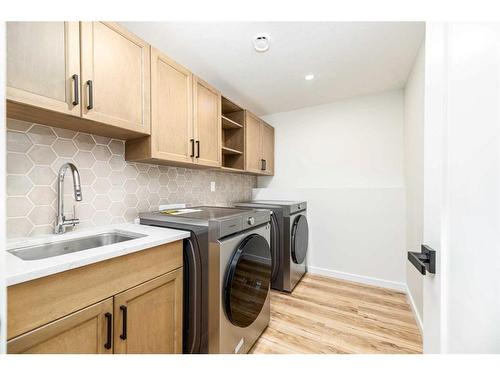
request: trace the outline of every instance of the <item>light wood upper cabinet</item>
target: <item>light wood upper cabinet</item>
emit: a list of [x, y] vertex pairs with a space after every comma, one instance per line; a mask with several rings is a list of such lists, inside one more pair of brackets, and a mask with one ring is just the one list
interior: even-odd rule
[[261, 166], [263, 170], [261, 172], [267, 175], [274, 175], [274, 145], [275, 143], [274, 128], [268, 124], [262, 121], [261, 135], [262, 139], [262, 161], [263, 165]]
[[261, 120], [249, 112], [247, 110], [246, 115], [246, 120], [245, 129], [246, 133], [245, 140], [245, 150], [246, 156], [245, 160], [246, 164], [246, 171], [254, 173], [261, 173], [261, 144], [262, 146], [261, 137]]
[[124, 354], [139, 354], [143, 353], [154, 354], [165, 354], [182, 353], [182, 269], [178, 269], [115, 296], [114, 306], [115, 312], [115, 353]]
[[246, 135], [245, 139], [246, 167], [247, 172], [266, 175], [274, 175], [274, 128], [264, 122], [254, 115], [247, 111], [246, 114]]
[[150, 47], [147, 43], [115, 23], [96, 22], [81, 22], [82, 84], [83, 100], [82, 117], [115, 126], [146, 133], [150, 133]]
[[8, 354], [113, 354], [112, 316], [113, 310], [113, 298], [108, 299], [69, 315], [55, 321], [11, 340], [7, 342]]
[[118, 24], [109, 22], [8, 22], [7, 30], [7, 117], [37, 123], [126, 140], [125, 160], [192, 167], [210, 167], [259, 174], [274, 174], [274, 130], [255, 116], [221, 96], [219, 91], [164, 54]]
[[126, 145], [126, 159], [136, 161], [152, 161], [161, 163], [186, 164], [194, 162], [193, 116], [193, 103], [192, 99], [193, 87], [193, 78], [192, 73], [156, 49], [152, 47], [151, 60], [151, 137], [129, 141]]
[[80, 45], [79, 26], [78, 22], [7, 22], [7, 99], [18, 102], [66, 114], [80, 116], [80, 89], [79, 85], [80, 67]]
[[221, 166], [221, 95], [217, 90], [202, 80], [194, 76], [191, 72], [156, 49], [152, 48], [151, 66], [152, 118], [151, 137], [129, 141], [126, 145], [126, 159], [133, 161], [151, 161], [164, 164], [179, 165], [195, 165], [217, 167]]
[[152, 154], [154, 158], [183, 162], [192, 162], [192, 141], [193, 136], [192, 125], [192, 73], [157, 50], [153, 48], [152, 53], [152, 125]]
[[196, 163], [200, 165], [217, 167], [221, 165], [221, 94], [214, 88], [194, 75], [193, 84], [193, 126], [196, 151], [195, 159]]

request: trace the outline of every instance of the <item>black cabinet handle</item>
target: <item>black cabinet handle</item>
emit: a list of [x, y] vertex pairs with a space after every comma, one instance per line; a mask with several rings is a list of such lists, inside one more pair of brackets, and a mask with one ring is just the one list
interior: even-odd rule
[[125, 305], [121, 305], [120, 308], [120, 309], [122, 312], [122, 333], [120, 336], [120, 337], [122, 340], [126, 340], [127, 338], [127, 308]]
[[79, 104], [79, 78], [77, 74], [75, 74], [72, 76], [74, 87], [74, 96], [72, 104], [76, 106], [77, 105]]
[[195, 155], [195, 143], [194, 139], [192, 139], [190, 140], [191, 144], [191, 153], [190, 157], [194, 157]]
[[265, 159], [261, 159], [261, 170], [265, 171], [267, 168], [267, 161]]
[[197, 153], [196, 158], [199, 158], [200, 156], [200, 141], [198, 140], [196, 141], [197, 149]]
[[93, 109], [93, 84], [91, 80], [89, 80], [87, 81], [88, 91], [88, 102], [87, 109], [89, 110]]
[[112, 343], [111, 345], [112, 339], [112, 314], [108, 312], [104, 314], [107, 320], [107, 340], [104, 346], [107, 350], [111, 349]]

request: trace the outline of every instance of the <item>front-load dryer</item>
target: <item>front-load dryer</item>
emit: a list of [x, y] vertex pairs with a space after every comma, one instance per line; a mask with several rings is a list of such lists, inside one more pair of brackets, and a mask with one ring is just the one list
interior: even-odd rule
[[309, 231], [307, 217], [307, 202], [301, 201], [259, 200], [254, 201], [235, 203], [234, 206], [242, 208], [264, 209], [272, 211], [271, 220], [271, 250], [273, 266], [272, 269], [272, 283], [271, 287], [274, 289], [291, 292], [303, 276], [307, 271], [307, 262], [306, 258], [308, 249]]
[[202, 206], [185, 209], [160, 211], [140, 214], [140, 223], [144, 224], [191, 231], [191, 237], [184, 242], [184, 353], [247, 353], [267, 326], [270, 319], [270, 290], [272, 267], [270, 251], [270, 210], [264, 210]]

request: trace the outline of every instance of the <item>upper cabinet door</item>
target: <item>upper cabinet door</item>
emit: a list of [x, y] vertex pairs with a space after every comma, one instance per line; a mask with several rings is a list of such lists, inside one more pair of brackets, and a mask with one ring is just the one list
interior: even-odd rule
[[88, 307], [31, 331], [8, 341], [7, 346], [8, 353], [13, 354], [113, 354], [113, 348], [112, 322], [113, 306], [113, 300], [110, 298]]
[[194, 112], [194, 134], [196, 150], [195, 160], [199, 165], [219, 167], [221, 164], [221, 95], [218, 91], [197, 77], [193, 77], [194, 83], [193, 100]]
[[152, 102], [152, 124], [151, 153], [153, 158], [175, 162], [189, 163], [193, 162], [195, 145], [193, 137], [192, 114], [192, 73], [166, 56], [156, 49], [152, 48], [151, 68]]
[[146, 134], [150, 134], [150, 47], [147, 43], [118, 25], [113, 23], [97, 22], [81, 22], [82, 79], [82, 117], [122, 128]]
[[260, 161], [263, 163], [262, 167], [263, 171], [262, 172], [267, 175], [273, 175], [274, 173], [274, 128], [262, 121], [262, 157], [263, 161]]
[[115, 353], [122, 354], [182, 354], [182, 321], [183, 285], [182, 268], [180, 268], [114, 296], [115, 322]]
[[254, 116], [254, 115], [247, 111], [246, 113], [245, 134], [245, 145], [246, 143], [245, 151], [246, 155], [245, 156], [246, 170], [250, 172], [257, 173], [262, 173], [261, 150], [261, 120]]
[[80, 57], [79, 26], [78, 22], [7, 22], [7, 99], [62, 113], [80, 116], [80, 90], [78, 83], [80, 72]]

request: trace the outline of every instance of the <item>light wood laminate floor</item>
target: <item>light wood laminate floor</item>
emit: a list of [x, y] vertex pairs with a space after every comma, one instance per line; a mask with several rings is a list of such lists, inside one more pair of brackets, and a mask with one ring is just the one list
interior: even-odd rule
[[422, 352], [422, 338], [404, 293], [382, 288], [369, 286], [321, 276], [306, 274], [291, 294], [273, 291], [271, 295], [271, 322], [250, 352], [256, 354], [271, 353], [275, 354], [312, 353], [377, 353], [381, 354], [396, 353], [409, 353], [413, 354]]

